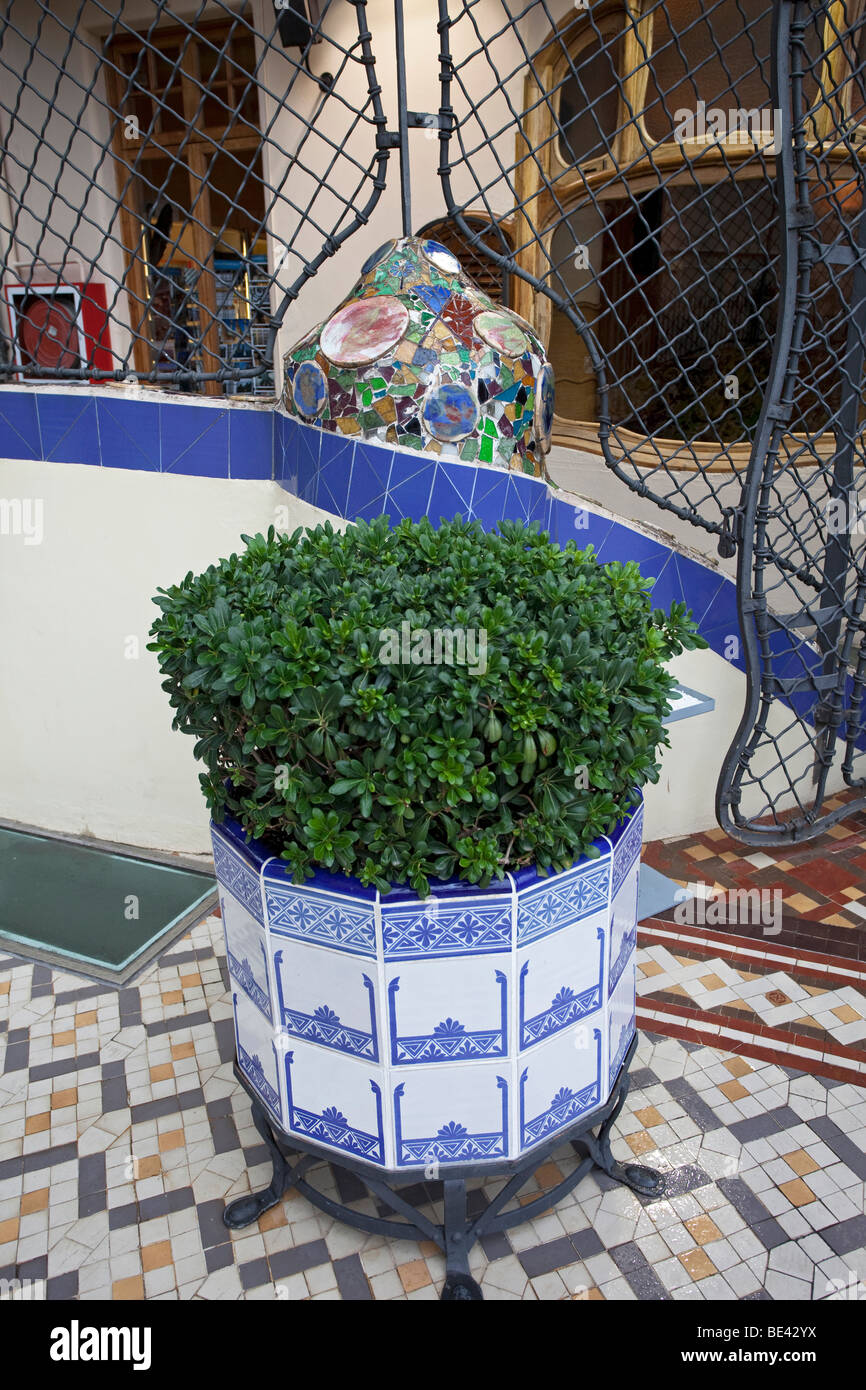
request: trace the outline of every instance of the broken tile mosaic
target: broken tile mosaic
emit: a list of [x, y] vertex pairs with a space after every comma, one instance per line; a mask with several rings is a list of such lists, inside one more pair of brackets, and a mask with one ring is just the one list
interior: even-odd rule
[[347, 436], [520, 471], [546, 478], [544, 458], [549, 449], [554, 407], [554, 376], [540, 341], [529, 323], [491, 300], [463, 270], [458, 260], [438, 242], [404, 237], [384, 244], [368, 258], [350, 295], [321, 326], [309, 333], [284, 358], [283, 408], [307, 424]]

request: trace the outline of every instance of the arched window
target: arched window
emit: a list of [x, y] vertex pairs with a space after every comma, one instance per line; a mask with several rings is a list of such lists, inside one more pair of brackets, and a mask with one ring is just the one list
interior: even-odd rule
[[[417, 235], [435, 240], [446, 246], [458, 259], [466, 271], [485, 293], [497, 303], [508, 304], [508, 275], [497, 264], [482, 253], [465, 237], [457, 225], [449, 219], [434, 221], [421, 228]], [[512, 249], [509, 234], [501, 222], [494, 226], [487, 217], [467, 215], [464, 220], [480, 237], [482, 242], [501, 255], [506, 254]]]
[[[595, 335], [610, 378], [609, 406], [613, 424], [676, 454], [697, 441], [729, 453], [727, 446], [746, 440], [756, 421], [775, 328], [777, 239], [774, 185], [774, 131], [770, 79], [772, 0], [632, 0], [631, 6], [599, 6], [560, 29], [548, 48], [550, 157], [532, 189], [534, 218], [542, 233], [522, 238], [521, 263], [578, 308]], [[546, 334], [557, 378], [558, 438], [597, 446], [597, 385], [588, 353], [564, 313], [524, 291], [515, 305]], [[725, 392], [725, 378], [738, 371], [736, 409]], [[805, 37], [810, 54], [821, 53], [816, 29]]]

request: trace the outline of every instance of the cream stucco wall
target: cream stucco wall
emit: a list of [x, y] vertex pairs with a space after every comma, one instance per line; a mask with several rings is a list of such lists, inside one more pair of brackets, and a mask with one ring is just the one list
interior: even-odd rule
[[199, 788], [192, 738], [171, 730], [171, 714], [153, 654], [146, 651], [147, 632], [157, 612], [150, 598], [156, 591], [240, 548], [240, 533], [313, 524], [323, 515], [270, 482], [227, 481], [57, 463], [0, 461], [0, 497], [42, 500], [43, 543], [26, 545], [24, 535], [0, 535], [0, 630], [4, 634], [0, 696], [0, 817], [64, 832], [185, 853], [208, 851], [207, 813]]

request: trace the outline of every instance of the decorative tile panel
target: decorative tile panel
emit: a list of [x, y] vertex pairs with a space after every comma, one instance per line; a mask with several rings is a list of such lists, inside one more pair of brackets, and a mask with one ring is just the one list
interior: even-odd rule
[[241, 989], [270, 1022], [272, 1018], [264, 931], [258, 922], [230, 892], [223, 890], [219, 894], [226, 941], [228, 966], [231, 975]]
[[614, 839], [612, 880], [611, 887], [611, 896], [615, 897], [626, 876], [639, 857], [642, 840], [643, 818], [643, 807], [639, 804], [626, 827]]
[[371, 957], [376, 955], [375, 919], [372, 907], [369, 903], [345, 896], [291, 884], [280, 885], [266, 879], [266, 900], [269, 923], [272, 934], [323, 945], [335, 950]]
[[343, 1152], [353, 1157], [382, 1166], [386, 1163], [383, 1102], [380, 1074], [364, 1064], [300, 1041], [283, 1055], [286, 1097], [284, 1126], [287, 1131], [308, 1139], [317, 1145]]
[[259, 876], [249, 860], [228, 839], [217, 827], [211, 826], [211, 832], [216, 876], [220, 884], [238, 900], [260, 924], [264, 926]]
[[390, 969], [387, 988], [391, 1063], [396, 1066], [507, 1056], [508, 1050], [509, 985], [510, 955], [501, 957], [499, 965], [486, 954], [460, 959], [434, 959]]
[[[519, 1048], [529, 1048], [594, 1013], [602, 1007], [607, 917], [604, 912], [587, 922], [582, 922], [577, 932], [562, 932], [545, 938], [543, 946], [534, 946], [519, 953]], [[593, 923], [601, 919], [593, 932]]]
[[392, 1092], [397, 1167], [440, 1168], [449, 1165], [490, 1162], [509, 1155], [509, 1084], [507, 1072], [487, 1062], [465, 1070], [449, 1067], [441, 1067], [409, 1074], [392, 1073], [392, 1081], [396, 1079]]
[[640, 860], [638, 855], [633, 861], [613, 900], [610, 915], [610, 958], [608, 980], [608, 991], [613, 992], [629, 958], [635, 950], [637, 937], [637, 907], [639, 880]]
[[522, 945], [566, 928], [598, 911], [607, 909], [611, 859], [607, 857], [580, 865], [562, 874], [554, 874], [537, 885], [518, 893], [518, 944]]
[[519, 1111], [520, 1147], [522, 1151], [544, 1142], [602, 1104], [608, 1093], [607, 1087], [603, 1092], [602, 1063], [603, 1036], [600, 1027], [584, 1028], [563, 1033], [539, 1047], [521, 1069], [519, 1079]]
[[288, 1039], [296, 1038], [372, 1061], [379, 1061], [376, 985], [362, 963], [353, 955], [328, 952], [287, 939], [274, 950], [273, 959], [278, 999], [277, 1018]]
[[278, 1065], [279, 1059], [273, 1029], [242, 992], [234, 989], [232, 996], [234, 1011], [239, 1067], [257, 1092], [270, 1113], [279, 1119], [281, 1112], [279, 1093]]
[[512, 937], [512, 903], [510, 895], [468, 900], [463, 897], [438, 898], [434, 896], [422, 901], [417, 900], [389, 907], [386, 899], [382, 906], [384, 952], [386, 960], [406, 960], [447, 956], [462, 956], [510, 950]]
[[608, 1007], [609, 1050], [608, 1092], [613, 1085], [635, 1031], [635, 965], [636, 953], [632, 952], [615, 989], [610, 996]]

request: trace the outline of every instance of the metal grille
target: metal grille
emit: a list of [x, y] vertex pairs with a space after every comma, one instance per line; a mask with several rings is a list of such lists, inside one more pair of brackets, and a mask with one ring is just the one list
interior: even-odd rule
[[[861, 4], [807, 2], [780, 5], [777, 62], [784, 124], [778, 183], [784, 230], [782, 281], [785, 300], [744, 497], [743, 543], [739, 560], [739, 582], [748, 676], [748, 705], [719, 779], [718, 810], [721, 823], [749, 843], [796, 841], [818, 834], [865, 800], [836, 804], [827, 796], [831, 776], [862, 793], [866, 789], [864, 691], [866, 659], [863, 642], [866, 589], [866, 484], [864, 480], [864, 359], [866, 324], [866, 218], [863, 214], [864, 18]], [[819, 23], [824, 33], [817, 60], [807, 40]]]
[[[11, 331], [2, 373], [15, 379], [137, 379], [206, 390], [273, 389], [272, 361], [276, 328], [303, 285], [369, 217], [382, 192], [388, 149], [381, 139], [385, 122], [363, 1], [333, 0], [345, 13], [338, 25], [327, 25], [331, 1], [312, 6], [271, 7], [272, 28], [258, 31], [248, 0], [236, 6], [217, 0], [186, 6], [81, 0], [53, 4], [8, 0], [0, 34], [0, 127], [8, 218], [3, 216], [3, 274]], [[293, 112], [291, 148], [285, 148], [272, 135], [284, 105]]]
[[[504, 0], [439, 0], [443, 50], [443, 179], [450, 211], [461, 227], [468, 209], [482, 205], [495, 222], [507, 218], [515, 248], [500, 240], [500, 261], [522, 286], [515, 303], [529, 307], [538, 289], [552, 301], [552, 327], [565, 320], [584, 344], [577, 401], [598, 425], [598, 443], [610, 468], [634, 490], [703, 528], [725, 535], [723, 547], [732, 554], [731, 523], [758, 418], [775, 332], [778, 303], [778, 237], [774, 187], [770, 58], [773, 8], [769, 0], [670, 0], [622, 7], [596, 4], [564, 9], [540, 0], [518, 5]], [[518, 134], [509, 151], [500, 134], [508, 127]]]
[[[864, 0], [440, 0], [425, 7], [429, 45], [417, 10], [411, 66], [438, 64], [440, 111], [412, 112], [402, 0], [395, 0], [385, 56], [367, 27], [366, 0], [210, 0], [174, 6], [155, 0], [8, 0], [0, 34], [0, 130], [4, 146], [0, 244], [9, 334], [0, 374], [7, 379], [140, 380], [200, 391], [272, 391], [276, 331], [301, 289], [371, 217], [385, 188], [389, 152], [398, 150], [404, 233], [412, 232], [410, 132], [419, 126], [438, 137], [412, 146], [426, 177], [437, 167], [446, 217], [428, 225], [489, 289], [540, 329], [557, 367], [560, 432], [595, 453], [628, 488], [716, 537], [721, 555], [737, 557], [741, 631], [748, 681], [747, 708], [718, 785], [718, 817], [735, 834], [755, 842], [810, 836], [844, 812], [826, 803], [835, 782], [862, 789], [864, 655], [862, 389], [866, 303], [861, 149], [866, 123]], [[388, 129], [374, 53], [396, 67], [394, 128]]]

